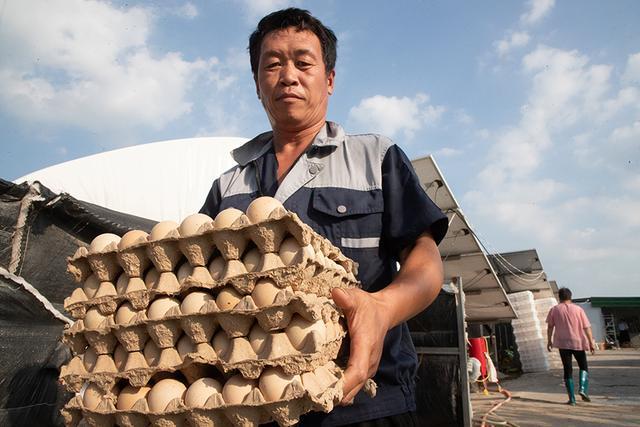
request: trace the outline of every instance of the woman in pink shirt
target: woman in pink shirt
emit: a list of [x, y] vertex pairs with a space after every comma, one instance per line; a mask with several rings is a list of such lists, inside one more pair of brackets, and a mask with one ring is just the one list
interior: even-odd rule
[[548, 325], [547, 331], [548, 341], [547, 347], [550, 352], [553, 346], [559, 350], [564, 370], [564, 379], [569, 398], [568, 404], [576, 405], [574, 390], [574, 386], [572, 374], [572, 355], [576, 360], [579, 366], [579, 393], [583, 400], [589, 402], [588, 389], [588, 371], [586, 349], [594, 353], [594, 343], [590, 323], [583, 309], [571, 302], [572, 294], [568, 288], [560, 288], [559, 293], [560, 302], [549, 311], [546, 321]]

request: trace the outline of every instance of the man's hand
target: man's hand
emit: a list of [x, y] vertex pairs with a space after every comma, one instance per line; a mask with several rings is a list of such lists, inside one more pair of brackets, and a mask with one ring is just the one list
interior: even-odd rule
[[350, 356], [345, 373], [342, 404], [350, 403], [368, 379], [375, 375], [382, 355], [384, 340], [388, 330], [400, 324], [423, 310], [436, 298], [443, 282], [443, 272], [440, 254], [432, 237], [426, 233], [418, 237], [414, 245], [404, 250], [400, 257], [402, 266], [394, 281], [384, 288], [374, 293], [369, 293], [356, 288], [346, 290], [334, 289], [331, 293], [335, 303], [342, 309], [347, 321], [350, 339]]
[[345, 289], [334, 288], [332, 292], [333, 299], [337, 306], [341, 308], [347, 320], [350, 339], [350, 354], [348, 364], [344, 374], [343, 398], [341, 404], [346, 405], [352, 403], [355, 396], [363, 387], [366, 380], [374, 376], [378, 368], [382, 353], [385, 335], [390, 327], [389, 320], [385, 315], [387, 311], [383, 303], [377, 299], [375, 294], [369, 293], [357, 288]]
[[595, 353], [595, 344], [593, 340], [590, 340], [589, 343], [589, 349], [592, 355], [596, 354]]
[[552, 350], [552, 342], [550, 341], [548, 341], [547, 345], [547, 349], [550, 353]]

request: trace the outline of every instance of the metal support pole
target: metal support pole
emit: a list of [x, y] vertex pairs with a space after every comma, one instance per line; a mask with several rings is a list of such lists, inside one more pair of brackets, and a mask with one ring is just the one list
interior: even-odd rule
[[459, 276], [453, 280], [458, 289], [456, 296], [458, 337], [459, 357], [460, 381], [462, 405], [463, 427], [471, 427], [471, 408], [469, 382], [467, 367], [468, 354], [467, 353], [467, 345], [465, 337], [466, 326], [465, 318], [464, 301], [465, 301], [462, 281]]
[[491, 334], [490, 339], [491, 339], [493, 351], [494, 358], [493, 362], [497, 372], [499, 369], [499, 358], [497, 342], [496, 328], [496, 324], [497, 323], [493, 322], [491, 324], [490, 322]]

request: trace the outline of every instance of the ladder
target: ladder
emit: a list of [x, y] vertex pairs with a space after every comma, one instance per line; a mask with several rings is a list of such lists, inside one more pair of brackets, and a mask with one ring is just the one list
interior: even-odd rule
[[605, 340], [607, 344], [615, 347], [616, 348], [620, 348], [619, 342], [616, 329], [615, 319], [613, 314], [602, 314], [605, 327]]

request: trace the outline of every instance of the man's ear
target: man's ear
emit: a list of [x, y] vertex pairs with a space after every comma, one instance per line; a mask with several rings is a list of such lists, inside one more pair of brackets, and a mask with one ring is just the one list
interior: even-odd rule
[[329, 72], [327, 76], [328, 84], [328, 94], [331, 96], [334, 90], [335, 70], [335, 69]]

